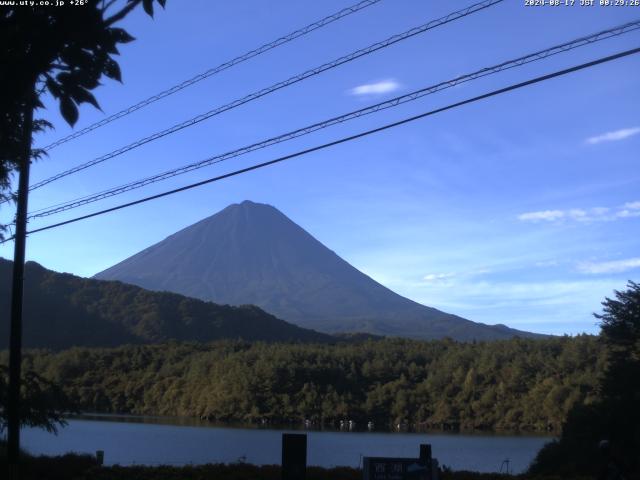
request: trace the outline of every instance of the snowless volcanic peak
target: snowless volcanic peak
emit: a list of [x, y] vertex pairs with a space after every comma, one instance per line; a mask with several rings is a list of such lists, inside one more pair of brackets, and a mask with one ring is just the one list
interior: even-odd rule
[[366, 332], [375, 334], [426, 339], [448, 337], [460, 340], [483, 340], [535, 335], [499, 326], [491, 326], [470, 321], [415, 302], [393, 292], [353, 267], [273, 206], [245, 201], [229, 207], [182, 230], [96, 275], [98, 279], [122, 281], [153, 290], [164, 290], [218, 303], [234, 305], [254, 304], [282, 319], [304, 327], [326, 332]]

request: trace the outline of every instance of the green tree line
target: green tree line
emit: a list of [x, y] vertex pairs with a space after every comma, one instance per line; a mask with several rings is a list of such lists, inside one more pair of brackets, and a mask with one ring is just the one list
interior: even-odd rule
[[[113, 348], [74, 348], [58, 352], [33, 350], [26, 354], [24, 367], [58, 384], [81, 411], [195, 417], [218, 421], [289, 423], [308, 420], [317, 424], [335, 425], [341, 420], [354, 420], [360, 427], [372, 420], [378, 429], [403, 424], [413, 427], [455, 429], [558, 431], [574, 404], [588, 405], [598, 401], [597, 382], [605, 367], [605, 351], [597, 336], [582, 335], [534, 340], [517, 339], [476, 343], [461, 343], [448, 340], [423, 342], [400, 339], [372, 340], [334, 344], [254, 343], [227, 340], [207, 344], [181, 343], [124, 346]], [[5, 352], [0, 361], [7, 362]]]

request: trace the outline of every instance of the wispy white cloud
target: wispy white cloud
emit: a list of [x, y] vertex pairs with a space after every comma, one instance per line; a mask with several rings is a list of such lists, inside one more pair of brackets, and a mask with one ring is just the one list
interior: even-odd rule
[[535, 266], [540, 268], [555, 267], [559, 265], [559, 264], [558, 260], [552, 259], [554, 260], [546, 260], [535, 262]]
[[604, 262], [585, 262], [578, 264], [577, 268], [580, 272], [588, 274], [619, 273], [635, 269], [640, 268], [640, 257]]
[[467, 281], [487, 274], [492, 273], [492, 269], [484, 267], [457, 272], [435, 273], [430, 273], [422, 277], [422, 281], [415, 284], [418, 286], [428, 286], [447, 287], [455, 285], [457, 283]]
[[562, 210], [545, 210], [543, 211], [529, 212], [518, 215], [518, 219], [522, 221], [555, 221], [564, 218], [565, 214]]
[[617, 212], [617, 217], [620, 218], [636, 217], [640, 216], [640, 200], [635, 202], [630, 202], [625, 204], [622, 209]]
[[396, 90], [400, 88], [400, 84], [396, 81], [392, 79], [389, 79], [378, 82], [367, 84], [360, 85], [353, 88], [349, 90], [350, 94], [359, 96], [362, 95], [378, 95], [391, 92]]
[[423, 279], [424, 282], [429, 285], [442, 287], [453, 286], [454, 282], [453, 281], [454, 277], [456, 277], [456, 273], [450, 272], [448, 273], [431, 273], [424, 276]]
[[591, 137], [586, 140], [586, 143], [591, 144], [596, 144], [604, 142], [617, 141], [625, 139], [635, 135], [640, 134], [640, 127], [631, 127], [609, 132], [599, 135]]
[[560, 210], [561, 209], [536, 211], [523, 213], [517, 216], [518, 220], [522, 221], [537, 222], [550, 222], [571, 221], [582, 222], [611, 221], [625, 218], [636, 217], [640, 217], [640, 201], [627, 202], [623, 205], [611, 208], [607, 207], [597, 207], [586, 209], [577, 208]]
[[430, 282], [435, 281], [447, 279], [451, 278], [455, 276], [455, 273], [431, 273], [433, 274], [428, 274], [423, 277], [423, 280]]

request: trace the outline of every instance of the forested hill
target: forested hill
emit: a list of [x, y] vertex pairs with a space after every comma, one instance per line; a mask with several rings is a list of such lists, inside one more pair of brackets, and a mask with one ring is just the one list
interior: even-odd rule
[[[295, 326], [279, 319], [254, 306], [233, 307], [220, 305], [166, 292], [151, 292], [138, 287], [119, 282], [88, 279], [48, 270], [34, 262], [27, 262], [25, 274], [24, 320], [23, 343], [27, 347], [62, 349], [74, 346], [114, 346], [126, 344], [145, 344], [165, 342], [171, 340], [208, 342], [219, 339], [234, 339], [274, 341], [334, 342], [331, 336]], [[9, 317], [12, 262], [0, 258], [0, 316], [5, 319]], [[7, 348], [9, 322], [2, 322], [0, 333], [0, 348]]]
[[[535, 340], [518, 339], [480, 343], [460, 343], [449, 340], [423, 342], [397, 339], [390, 339], [330, 345], [306, 344], [273, 344], [224, 341], [207, 344], [177, 344], [120, 347], [111, 349], [76, 348], [61, 352], [27, 352], [23, 368], [35, 371], [59, 384], [84, 411], [198, 417], [221, 421], [274, 422], [293, 422], [300, 425], [305, 419], [331, 426], [343, 419], [352, 419], [362, 428], [370, 419], [381, 429], [399, 423], [434, 428], [557, 431], [573, 405], [593, 403], [597, 398], [597, 383], [605, 365], [605, 351], [597, 336], [585, 336]], [[0, 355], [0, 364], [8, 359], [5, 353]]]

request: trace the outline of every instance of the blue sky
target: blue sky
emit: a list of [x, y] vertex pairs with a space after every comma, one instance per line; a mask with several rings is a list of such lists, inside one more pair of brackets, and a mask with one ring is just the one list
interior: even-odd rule
[[[31, 236], [26, 256], [52, 269], [90, 276], [232, 203], [247, 199], [274, 205], [353, 265], [395, 291], [417, 301], [477, 321], [554, 334], [598, 331], [593, 315], [603, 298], [640, 276], [640, 173], [638, 153], [640, 145], [640, 58], [635, 56], [460, 108], [373, 136], [171, 197]], [[37, 209], [185, 164], [432, 84], [640, 17], [639, 7], [525, 7], [523, 1], [510, 0], [285, 89], [34, 192], [29, 207]], [[120, 49], [124, 84], [108, 81], [94, 92], [107, 115], [348, 5], [351, 1], [263, 1], [223, 2], [170, 0], [153, 21], [138, 11], [122, 25], [138, 39]], [[32, 168], [32, 183], [222, 104], [472, 3], [460, 1], [387, 0], [234, 68], [57, 149]], [[633, 33], [457, 87], [399, 107], [70, 212], [31, 222], [35, 228], [232, 170], [399, 119], [532, 77], [640, 45], [640, 32]], [[41, 114], [57, 127], [37, 139], [41, 146], [73, 131], [60, 118], [52, 101]], [[78, 129], [102, 118], [105, 114], [83, 105]], [[13, 245], [3, 245], [0, 254], [11, 259]], [[11, 218], [12, 212], [3, 208], [2, 219]]]

